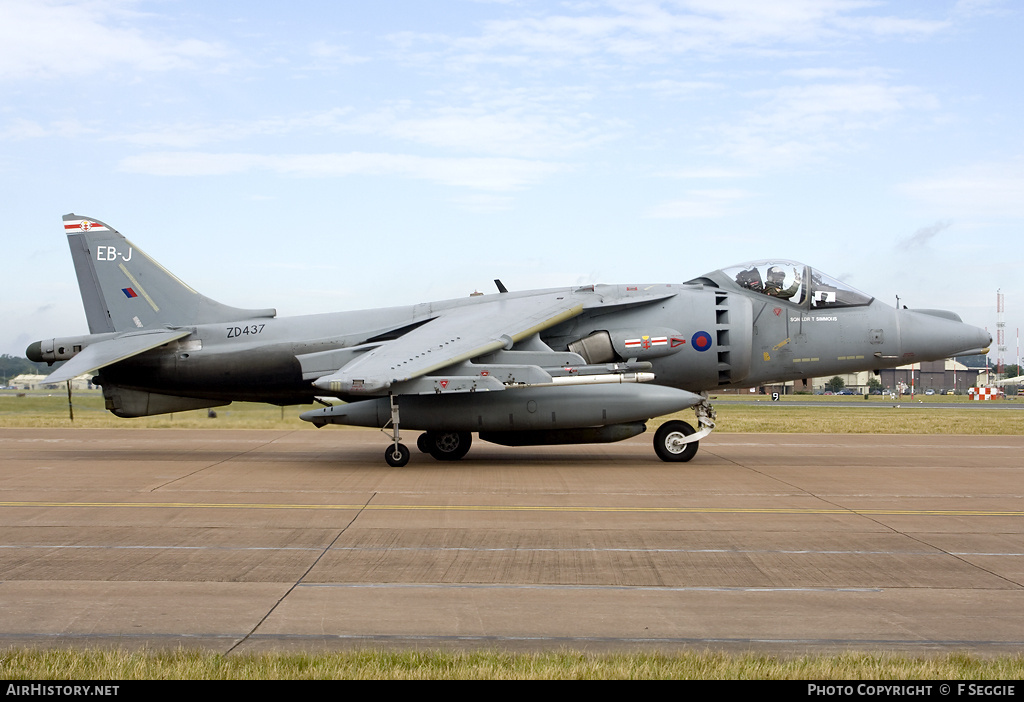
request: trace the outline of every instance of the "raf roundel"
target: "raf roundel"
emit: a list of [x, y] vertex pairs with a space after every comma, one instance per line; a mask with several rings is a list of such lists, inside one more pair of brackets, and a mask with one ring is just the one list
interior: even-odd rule
[[702, 352], [706, 351], [711, 347], [712, 339], [709, 333], [705, 331], [698, 331], [693, 336], [691, 340], [692, 346], [698, 351]]

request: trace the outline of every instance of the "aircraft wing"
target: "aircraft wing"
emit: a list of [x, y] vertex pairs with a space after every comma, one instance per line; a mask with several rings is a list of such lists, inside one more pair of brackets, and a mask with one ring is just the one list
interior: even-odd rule
[[[514, 343], [580, 314], [585, 306], [566, 291], [521, 297], [504, 294], [492, 296], [477, 303], [437, 311], [434, 319], [399, 338], [381, 345], [353, 360], [334, 373], [320, 377], [313, 383], [316, 387], [335, 393], [358, 395], [382, 395], [394, 386], [491, 352], [511, 348]], [[487, 389], [501, 389], [502, 384], [485, 382]]]
[[90, 344], [45, 379], [44, 383], [53, 383], [64, 382], [80, 375], [118, 362], [191, 334], [190, 330], [178, 331], [162, 330], [125, 335]]

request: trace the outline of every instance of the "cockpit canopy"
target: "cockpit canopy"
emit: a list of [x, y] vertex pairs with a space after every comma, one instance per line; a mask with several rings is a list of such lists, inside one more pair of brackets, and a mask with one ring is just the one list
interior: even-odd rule
[[713, 272], [691, 282], [710, 284], [726, 289], [738, 288], [789, 302], [797, 306], [815, 309], [861, 306], [869, 304], [873, 298], [804, 264], [786, 260], [760, 260], [737, 265]]

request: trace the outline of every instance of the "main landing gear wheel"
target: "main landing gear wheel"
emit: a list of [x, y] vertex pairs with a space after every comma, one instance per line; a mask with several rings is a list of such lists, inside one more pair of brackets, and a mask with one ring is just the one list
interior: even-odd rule
[[423, 432], [417, 439], [417, 449], [422, 453], [430, 453], [431, 432]]
[[410, 450], [404, 445], [396, 442], [395, 444], [389, 445], [385, 452], [385, 459], [388, 465], [392, 467], [402, 467], [409, 462], [411, 454]]
[[655, 451], [661, 460], [669, 462], [686, 462], [691, 460], [697, 453], [699, 441], [684, 444], [685, 437], [695, 433], [694, 427], [683, 421], [673, 420], [664, 423], [656, 432], [654, 438], [654, 445]]
[[472, 436], [470, 432], [436, 432], [430, 431], [423, 434], [417, 439], [417, 445], [420, 450], [429, 454], [438, 461], [454, 461], [459, 460], [467, 454], [471, 446]]

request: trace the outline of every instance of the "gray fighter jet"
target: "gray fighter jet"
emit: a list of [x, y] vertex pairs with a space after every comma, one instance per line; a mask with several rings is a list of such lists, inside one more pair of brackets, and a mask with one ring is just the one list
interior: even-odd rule
[[300, 415], [314, 425], [342, 424], [382, 428], [390, 439], [384, 458], [392, 467], [407, 464], [411, 453], [401, 442], [400, 428], [421, 430], [417, 448], [439, 460], [456, 460], [467, 454], [474, 432], [483, 440], [510, 446], [614, 442], [642, 433], [652, 418], [693, 408], [698, 429], [680, 420], [666, 421], [654, 435], [655, 452], [665, 461], [688, 461], [697, 453], [698, 441], [714, 429], [715, 412], [708, 402], [708, 391], [878, 369], [987, 351], [991, 336], [947, 311], [895, 309], [805, 265], [789, 261], [760, 261], [715, 271], [681, 284], [599, 285], [509, 293], [497, 280], [498, 293], [403, 307], [280, 318], [273, 309], [242, 309], [226, 306], [197, 293], [104, 222], [70, 213], [63, 217], [91, 334], [33, 342], [26, 354], [34, 361], [67, 362], [47, 379], [57, 383], [96, 370], [110, 412], [125, 418], [225, 405], [235, 400], [288, 405], [318, 402], [327, 406]]

